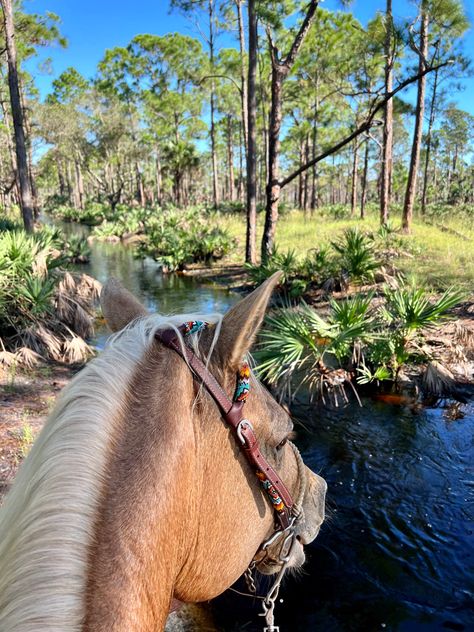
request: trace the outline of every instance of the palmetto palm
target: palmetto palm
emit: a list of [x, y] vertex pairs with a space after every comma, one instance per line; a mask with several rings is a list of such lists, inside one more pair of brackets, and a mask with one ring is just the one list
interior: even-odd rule
[[449, 288], [436, 300], [430, 298], [426, 290], [422, 288], [407, 287], [394, 290], [386, 289], [386, 305], [382, 314], [388, 323], [402, 332], [406, 338], [411, 338], [416, 332], [433, 327], [447, 317], [447, 312], [464, 299], [464, 292], [455, 288]]
[[349, 361], [353, 353], [354, 344], [358, 341], [364, 342], [371, 338], [373, 321], [369, 313], [370, 297], [357, 297], [340, 303], [332, 302], [330, 316], [325, 320], [305, 303], [295, 309], [287, 308], [279, 310], [276, 314], [267, 318], [266, 325], [261, 334], [261, 345], [256, 354], [259, 373], [271, 382], [289, 385], [293, 377], [301, 385], [307, 384], [310, 389], [314, 389], [327, 369], [327, 365], [332, 364], [336, 370], [342, 362]]
[[332, 242], [332, 246], [339, 255], [341, 266], [348, 274], [351, 279], [358, 281], [373, 278], [374, 270], [379, 266], [379, 262], [375, 258], [373, 250], [374, 246], [370, 239], [357, 228], [350, 228], [345, 231], [342, 237], [339, 241]]

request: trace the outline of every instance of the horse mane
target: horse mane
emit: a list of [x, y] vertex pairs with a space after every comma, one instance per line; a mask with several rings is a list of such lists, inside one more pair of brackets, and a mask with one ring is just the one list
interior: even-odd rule
[[[188, 320], [204, 320], [217, 323], [209, 357], [218, 338], [222, 316], [216, 314], [203, 317], [195, 315], [177, 315], [170, 317], [155, 315], [140, 318], [110, 338], [104, 351], [81, 371], [62, 392], [52, 412], [20, 469], [0, 511], [0, 630], [7, 632], [80, 632], [85, 612], [84, 598], [87, 579], [89, 550], [94, 538], [94, 527], [103, 491], [108, 483], [107, 462], [120, 426], [128, 385], [139, 363], [158, 330], [177, 326]], [[197, 344], [194, 335], [193, 346]]]

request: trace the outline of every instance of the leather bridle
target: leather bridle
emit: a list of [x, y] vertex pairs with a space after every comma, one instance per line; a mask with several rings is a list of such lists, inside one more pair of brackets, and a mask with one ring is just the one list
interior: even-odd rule
[[296, 524], [302, 514], [302, 503], [305, 491], [304, 464], [297, 448], [291, 444], [297, 462], [300, 485], [296, 502], [294, 502], [292, 496], [278, 474], [261, 452], [258, 440], [251, 422], [243, 414], [245, 399], [240, 396], [237, 388], [233, 401], [229, 398], [219, 383], [209, 371], [205, 365], [185, 342], [185, 336], [205, 328], [208, 324], [198, 320], [181, 325], [176, 329], [172, 328], [156, 331], [155, 336], [160, 342], [183, 358], [196, 378], [203, 384], [218, 406], [223, 419], [232, 430], [239, 446], [256, 475], [272, 504], [276, 518], [274, 533], [259, 547], [265, 558], [271, 545], [279, 544], [277, 561], [280, 565], [280, 569], [266, 596], [258, 597], [252, 572], [256, 565], [255, 557], [245, 573], [247, 586], [253, 597], [262, 598], [263, 614], [266, 624], [263, 632], [278, 632], [279, 628], [274, 623], [274, 609], [283, 575], [290, 561], [292, 552], [296, 542]]
[[183, 358], [193, 373], [206, 388], [220, 409], [223, 419], [233, 431], [238, 444], [269, 498], [275, 511], [275, 516], [282, 530], [286, 530], [294, 521], [295, 516], [293, 513], [294, 503], [291, 495], [278, 474], [261, 452], [257, 437], [250, 421], [246, 419], [243, 413], [245, 401], [232, 401], [218, 382], [189, 346], [180, 342], [189, 329], [189, 324], [185, 323], [178, 328], [181, 338], [175, 329], [158, 330], [155, 335], [160, 342], [174, 351]]

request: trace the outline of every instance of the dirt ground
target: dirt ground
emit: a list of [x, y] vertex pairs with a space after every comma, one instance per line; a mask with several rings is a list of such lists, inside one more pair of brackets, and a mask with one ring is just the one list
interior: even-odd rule
[[58, 394], [80, 367], [74, 367], [57, 364], [44, 364], [29, 370], [16, 370], [10, 367], [0, 372], [0, 499], [7, 490], [19, 464], [26, 454], [35, 437], [43, 425], [45, 420], [55, 401]]

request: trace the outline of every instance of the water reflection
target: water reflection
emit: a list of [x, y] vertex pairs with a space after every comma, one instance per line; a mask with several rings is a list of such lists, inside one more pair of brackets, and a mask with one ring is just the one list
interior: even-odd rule
[[[77, 270], [89, 274], [103, 283], [112, 276], [118, 278], [145, 306], [151, 312], [158, 312], [164, 314], [201, 314], [224, 313], [238, 300], [238, 296], [217, 286], [199, 283], [194, 277], [162, 274], [158, 265], [152, 259], [138, 260], [134, 257], [132, 247], [105, 242], [93, 241], [91, 245], [92, 252], [89, 264], [75, 266]], [[102, 348], [109, 333], [105, 327], [98, 325], [94, 342], [98, 348]], [[84, 227], [71, 224], [62, 224], [62, 229], [67, 233], [73, 232], [86, 235], [89, 231]]]

